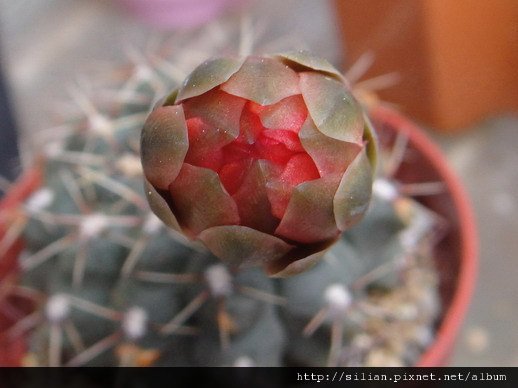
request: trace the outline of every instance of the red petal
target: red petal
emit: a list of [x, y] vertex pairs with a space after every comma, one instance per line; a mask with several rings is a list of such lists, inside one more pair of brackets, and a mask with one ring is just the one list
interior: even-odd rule
[[281, 176], [281, 180], [295, 186], [303, 182], [312, 180], [317, 179], [320, 177], [317, 169], [313, 161], [310, 156], [304, 153], [300, 153], [293, 156], [288, 162], [284, 171]]
[[199, 117], [187, 119], [188, 134], [189, 138], [189, 148], [184, 162], [200, 167], [208, 168], [216, 172], [220, 169], [223, 162], [223, 153], [220, 147], [228, 141], [227, 135], [209, 126]]
[[223, 154], [221, 150], [210, 151], [199, 148], [192, 147], [186, 157], [185, 162], [196, 166], [210, 169], [216, 172], [220, 169], [223, 162]]
[[219, 176], [222, 183], [228, 193], [232, 195], [240, 188], [247, 173], [252, 163], [252, 159], [250, 158], [229, 163], [224, 165], [219, 172]]
[[254, 158], [255, 154], [253, 146], [252, 146], [236, 141], [228, 145], [223, 148], [224, 162], [225, 164], [230, 163], [242, 161], [244, 159], [249, 159]]
[[306, 106], [304, 101], [302, 95], [294, 95], [286, 98], [273, 105], [266, 106], [258, 112], [260, 116], [262, 124], [267, 128], [272, 129], [281, 129], [293, 131], [297, 133], [300, 129], [306, 119], [308, 114]]
[[276, 140], [276, 141], [285, 145], [287, 149], [293, 152], [305, 152], [305, 151], [301, 144], [300, 140], [298, 136], [295, 132], [288, 130], [277, 130], [267, 129], [263, 131], [261, 135], [270, 139]]
[[205, 129], [207, 129], [208, 125], [204, 123], [202, 119], [198, 117], [194, 117], [186, 120], [187, 124], [189, 140], [192, 141], [199, 140]]
[[247, 144], [253, 144], [262, 132], [264, 128], [258, 115], [262, 107], [262, 106], [253, 102], [248, 101], [245, 106], [241, 115], [240, 120], [240, 133], [237, 141]]
[[257, 154], [257, 158], [271, 161], [271, 162], [284, 165], [289, 161], [293, 154], [284, 144], [280, 143], [276, 140], [264, 136], [260, 136], [255, 145], [256, 150]]

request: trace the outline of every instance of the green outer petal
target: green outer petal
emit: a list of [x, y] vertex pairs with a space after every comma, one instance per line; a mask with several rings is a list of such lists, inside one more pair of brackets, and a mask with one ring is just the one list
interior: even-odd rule
[[226, 82], [220, 88], [226, 92], [255, 102], [261, 105], [270, 105], [292, 95], [300, 94], [299, 81], [297, 73], [279, 61], [271, 58], [263, 57], [248, 57], [241, 68]]
[[187, 118], [199, 117], [206, 123], [228, 137], [229, 142], [239, 136], [240, 130], [240, 119], [246, 100], [232, 95], [220, 90], [216, 89], [204, 94], [190, 99], [186, 101], [182, 104], [185, 110], [185, 114]]
[[184, 113], [181, 106], [168, 106], [156, 108], [148, 117], [141, 134], [141, 159], [145, 175], [151, 184], [159, 189], [167, 189], [170, 183], [174, 181], [180, 171], [183, 162], [189, 146], [187, 128]]
[[241, 186], [233, 196], [238, 206], [241, 224], [266, 233], [273, 233], [279, 221], [272, 215], [271, 207], [266, 190], [266, 182], [263, 163], [265, 161], [259, 160], [255, 160], [249, 170]]
[[316, 56], [310, 52], [305, 50], [299, 50], [295, 51], [291, 51], [277, 54], [276, 57], [287, 60], [303, 67], [307, 70], [314, 70], [320, 72], [326, 73], [342, 81], [345, 80], [343, 76], [334, 66], [330, 64], [327, 60], [320, 57]]
[[278, 228], [276, 229], [275, 234], [301, 243], [313, 243], [333, 238], [335, 238], [339, 233], [335, 220], [333, 209], [333, 201], [338, 185], [338, 179], [333, 176], [318, 179], [306, 182], [300, 184], [294, 189], [284, 216]]
[[302, 127], [299, 133], [299, 137], [301, 141], [302, 146], [314, 161], [321, 176], [326, 176], [330, 174], [338, 174], [342, 175], [350, 164], [361, 150], [361, 146], [355, 144], [334, 139], [323, 134], [317, 129], [311, 117], [308, 117]]
[[377, 164], [378, 154], [378, 139], [377, 134], [369, 117], [365, 113], [364, 118], [365, 122], [364, 141], [366, 142], [367, 152], [367, 156], [371, 164], [373, 177], [376, 175]]
[[185, 162], [177, 178], [170, 186], [170, 191], [175, 213], [180, 224], [193, 235], [196, 235], [205, 229], [215, 226], [226, 225], [239, 224], [240, 221], [237, 206], [232, 198], [223, 187], [217, 173], [209, 169], [193, 166]]
[[[171, 105], [175, 105], [179, 90], [178, 89], [174, 89], [170, 94], [165, 97], [160, 101], [160, 105], [167, 106]], [[154, 106], [156, 106], [159, 104], [157, 103], [158, 104]]]
[[219, 226], [210, 228], [203, 231], [198, 237], [208, 248], [213, 254], [229, 265], [236, 266], [263, 263], [277, 260], [289, 252], [293, 246], [274, 236], [244, 226], [234, 225], [232, 226]]
[[337, 240], [337, 237], [320, 243], [307, 245], [300, 245], [289, 252], [282, 258], [274, 262], [266, 263], [265, 270], [269, 276], [279, 278], [292, 276], [308, 270], [321, 260], [327, 251]]
[[304, 258], [293, 261], [289, 264], [283, 269], [277, 272], [273, 270], [274, 267], [267, 268], [267, 272], [269, 276], [276, 278], [283, 278], [293, 276], [301, 273], [311, 268], [321, 260], [326, 252], [327, 251], [321, 251], [308, 256]]
[[365, 148], [351, 164], [343, 176], [333, 201], [334, 211], [337, 226], [342, 231], [348, 229], [361, 219], [367, 210], [371, 196], [373, 179], [371, 166]]
[[151, 183], [144, 178], [144, 188], [147, 199], [151, 209], [156, 216], [165, 224], [169, 227], [181, 233], [181, 228], [174, 214], [169, 206], [166, 201], [151, 184]]
[[300, 88], [304, 99], [308, 108], [309, 113], [318, 129], [326, 135], [332, 138], [361, 145], [364, 128], [364, 120], [361, 107], [344, 84], [336, 80], [321, 74], [312, 72], [303, 72], [299, 74], [300, 78]]
[[188, 98], [194, 97], [202, 94], [227, 81], [230, 77], [240, 69], [244, 61], [244, 58], [220, 58], [210, 59], [204, 62], [200, 65], [187, 77], [177, 95], [176, 102], [177, 103]]

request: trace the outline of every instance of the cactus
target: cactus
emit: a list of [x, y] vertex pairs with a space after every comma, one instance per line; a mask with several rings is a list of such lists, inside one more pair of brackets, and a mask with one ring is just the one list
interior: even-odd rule
[[154, 101], [167, 90], [177, 87], [179, 77], [171, 77], [172, 66], [155, 58], [149, 62], [140, 60], [115, 87], [120, 91], [115, 100], [93, 99], [85, 91], [75, 90], [72, 97], [83, 112], [72, 119], [57, 136], [53, 133], [42, 153], [44, 182], [18, 210], [17, 221], [0, 242], [0, 247], [9, 245], [5, 236], [23, 237], [25, 249], [19, 259], [21, 277], [7, 292], [23, 295], [36, 305], [34, 311], [0, 334], [4, 339], [27, 338], [28, 348], [22, 363], [27, 365], [214, 366], [250, 365], [265, 366], [299, 365], [312, 366], [390, 366], [412, 365], [434, 337], [433, 328], [440, 309], [436, 273], [433, 267], [433, 250], [439, 218], [410, 197], [420, 187], [406, 187], [392, 179], [405, 150], [405, 138], [400, 135], [393, 145], [380, 150], [380, 166], [373, 185], [373, 199], [364, 219], [345, 233], [326, 251], [323, 260], [301, 274], [286, 278], [270, 278], [258, 267], [227, 266], [202, 245], [165, 226], [151, 211], [147, 203], [139, 157], [140, 131]]

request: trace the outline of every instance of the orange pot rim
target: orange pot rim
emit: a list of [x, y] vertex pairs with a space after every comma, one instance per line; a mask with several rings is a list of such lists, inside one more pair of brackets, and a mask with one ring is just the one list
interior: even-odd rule
[[395, 110], [381, 106], [378, 106], [371, 111], [371, 115], [405, 133], [416, 147], [431, 163], [449, 190], [458, 218], [461, 244], [459, 262], [459, 272], [456, 283], [456, 287], [451, 302], [443, 312], [441, 321], [435, 334], [435, 338], [433, 342], [422, 355], [416, 366], [421, 367], [435, 367], [445, 365], [453, 350], [455, 342], [468, 310], [475, 288], [478, 269], [478, 238], [474, 214], [467, 194], [459, 178], [450, 167], [446, 158], [437, 145], [431, 141], [426, 133], [414, 123]]

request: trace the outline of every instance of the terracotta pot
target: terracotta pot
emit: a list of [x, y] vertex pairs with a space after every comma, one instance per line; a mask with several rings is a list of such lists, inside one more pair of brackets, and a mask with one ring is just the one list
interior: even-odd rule
[[[418, 361], [417, 366], [442, 366], [446, 365], [469, 305], [476, 281], [477, 261], [477, 237], [473, 214], [466, 194], [459, 180], [449, 167], [447, 161], [437, 146], [430, 141], [425, 133], [414, 124], [399, 113], [386, 108], [379, 107], [370, 112], [382, 144], [393, 141], [396, 133], [402, 132], [409, 137], [409, 156], [401, 166], [397, 174], [398, 179], [406, 183], [438, 181], [444, 182], [446, 189], [444, 193], [421, 198], [421, 202], [448, 220], [448, 232], [436, 248], [437, 265], [440, 275], [440, 292], [443, 305], [443, 314], [438, 323], [435, 340]], [[39, 185], [40, 175], [38, 171], [32, 171], [24, 177], [0, 203], [0, 216], [14, 208]], [[7, 361], [0, 356], [0, 365], [14, 365], [20, 362], [19, 358], [23, 353], [24, 348], [23, 343], [10, 344], [11, 349], [6, 349], [6, 343], [0, 340], [0, 355], [7, 354], [16, 347], [16, 351]], [[19, 244], [0, 260], [0, 279], [8, 273], [15, 273], [16, 256], [20, 250]], [[0, 322], [0, 332], [13, 322]], [[0, 225], [0, 239], [5, 231]]]
[[375, 56], [373, 65], [365, 75], [365, 79], [393, 72], [400, 74], [399, 82], [392, 87], [379, 91], [379, 96], [384, 100], [398, 105], [410, 116], [438, 130], [450, 133], [466, 129], [487, 116], [518, 111], [518, 59], [517, 40], [518, 1], [514, 0], [457, 0], [453, 1], [435, 0], [418, 1], [414, 0], [335, 0], [336, 10], [335, 14], [339, 25], [346, 58], [350, 65], [366, 52], [371, 51]]

